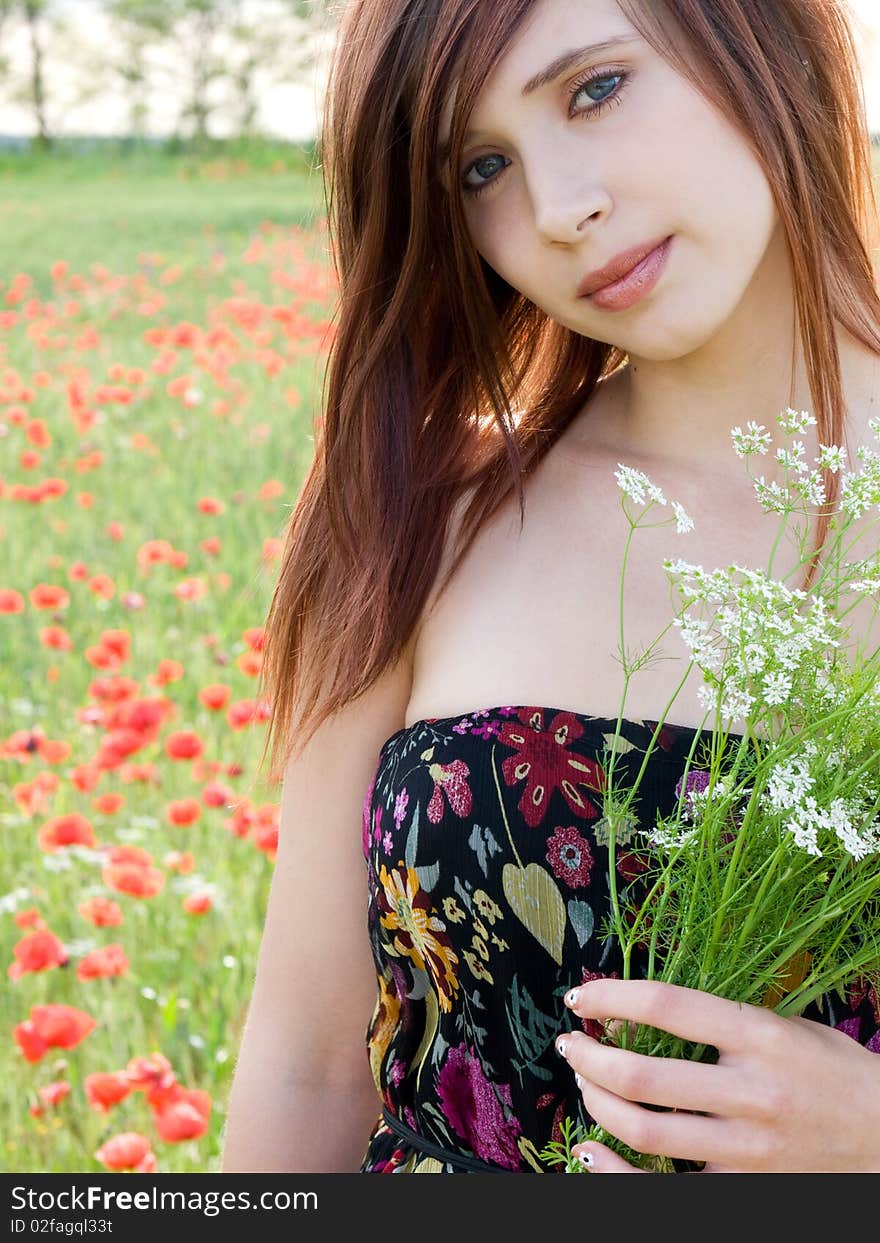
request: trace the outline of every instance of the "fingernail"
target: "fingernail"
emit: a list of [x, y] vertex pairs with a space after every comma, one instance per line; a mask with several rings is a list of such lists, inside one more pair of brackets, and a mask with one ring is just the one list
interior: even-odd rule
[[570, 990], [565, 996], [564, 1000], [566, 1005], [573, 1007], [576, 1003], [579, 992], [579, 990], [575, 988]]
[[556, 1044], [556, 1048], [559, 1055], [565, 1057], [566, 1055], [566, 1049], [567, 1043], [566, 1039], [563, 1037], [557, 1040]]
[[576, 1072], [575, 1075], [575, 1080], [577, 1085], [579, 1089], [582, 1088], [583, 1080], [582, 1076]]
[[585, 1167], [589, 1169], [593, 1166], [593, 1158], [592, 1154], [588, 1152], [584, 1153], [583, 1152], [578, 1154], [578, 1161]]

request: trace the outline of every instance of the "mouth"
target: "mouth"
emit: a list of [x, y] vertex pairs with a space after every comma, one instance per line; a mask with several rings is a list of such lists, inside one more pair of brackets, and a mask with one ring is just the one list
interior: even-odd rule
[[633, 249], [619, 256], [603, 269], [586, 277], [579, 288], [579, 296], [584, 297], [595, 307], [610, 310], [625, 310], [646, 296], [656, 285], [665, 267], [673, 239], [673, 234], [657, 242]]

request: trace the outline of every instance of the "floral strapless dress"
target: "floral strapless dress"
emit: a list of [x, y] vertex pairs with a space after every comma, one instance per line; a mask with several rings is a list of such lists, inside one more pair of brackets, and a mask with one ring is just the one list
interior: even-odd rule
[[[360, 1168], [362, 1173], [562, 1172], [538, 1158], [548, 1141], [563, 1141], [560, 1124], [568, 1115], [585, 1128], [591, 1124], [569, 1065], [555, 1052], [555, 1037], [577, 1024], [594, 1036], [598, 1025], [573, 1014], [562, 1002], [567, 989], [592, 979], [622, 974], [616, 938], [606, 935], [610, 910], [607, 839], [602, 813], [603, 765], [617, 721], [549, 707], [504, 706], [415, 722], [386, 739], [364, 801], [363, 846], [369, 881], [368, 929], [378, 976], [378, 1000], [366, 1034], [367, 1052], [381, 1107]], [[699, 733], [690, 771], [699, 768], [712, 734], [665, 723], [647, 763], [630, 828], [618, 837], [618, 889], [638, 883], [639, 861], [626, 847], [645, 846], [637, 831], [674, 812], [689, 751]], [[864, 985], [810, 1006], [804, 1016], [839, 1028], [872, 1050], [880, 1053], [880, 1017], [876, 992]], [[615, 786], [634, 782], [658, 723], [624, 719], [615, 762]], [[634, 955], [635, 976], [645, 969]]]

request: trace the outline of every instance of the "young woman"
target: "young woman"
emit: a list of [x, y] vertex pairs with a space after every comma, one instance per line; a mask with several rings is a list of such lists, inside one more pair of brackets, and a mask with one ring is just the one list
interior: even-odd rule
[[[695, 520], [685, 546], [668, 527], [637, 533], [626, 581], [627, 646], [636, 651], [657, 637], [672, 617], [663, 557], [679, 553], [696, 564], [767, 566], [779, 518], [764, 512], [731, 449], [730, 429], [752, 418], [772, 430], [786, 406], [815, 413], [810, 462], [821, 444], [876, 445], [880, 309], [871, 262], [877, 226], [864, 107], [847, 10], [838, 0], [355, 0], [344, 7], [327, 101], [323, 148], [342, 301], [314, 460], [291, 520], [282, 571], [267, 623], [264, 674], [272, 688], [275, 776], [284, 764], [280, 844], [258, 970], [229, 1106], [224, 1169], [389, 1172], [552, 1172], [537, 1156], [567, 1115], [595, 1121], [634, 1148], [714, 1171], [880, 1171], [880, 1071], [877, 994], [865, 980], [796, 1018], [644, 979], [623, 979], [612, 942], [600, 936], [609, 901], [598, 760], [622, 702], [617, 609], [626, 525], [614, 472], [619, 462], [642, 470]], [[670, 810], [689, 747], [707, 719], [694, 673], [675, 699], [638, 806], [643, 824]], [[688, 660], [668, 643], [664, 659], [634, 677], [621, 729], [637, 760], [667, 711]], [[643, 1057], [597, 1040], [607, 1019], [642, 1021], [719, 1049], [714, 1066]], [[594, 1172], [636, 1172], [606, 1145], [585, 1144]], [[826, 471], [829, 504], [814, 534], [816, 571], [839, 480]], [[794, 549], [773, 575], [810, 583]]]

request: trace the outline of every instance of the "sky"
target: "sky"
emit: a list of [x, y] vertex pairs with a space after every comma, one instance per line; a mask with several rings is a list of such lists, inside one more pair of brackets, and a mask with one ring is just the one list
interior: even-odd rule
[[[285, 85], [266, 89], [260, 100], [260, 121], [263, 132], [292, 141], [301, 141], [314, 137], [323, 91], [321, 73], [299, 86]], [[869, 131], [880, 136], [880, 0], [847, 0], [858, 45]], [[64, 99], [71, 86], [57, 70], [62, 103], [50, 117], [50, 124], [55, 133], [70, 134], [107, 135], [124, 133], [126, 110], [122, 99], [105, 94], [89, 104], [71, 108]], [[156, 92], [149, 130], [156, 136], [172, 133], [179, 103], [171, 91]], [[88, 0], [62, 0], [67, 16], [83, 15], [82, 27], [84, 36], [99, 45], [105, 34], [99, 14]], [[25, 136], [33, 133], [33, 123], [27, 111], [0, 99], [0, 135]], [[14, 65], [26, 63], [25, 44], [9, 43], [6, 49]], [[230, 129], [221, 116], [213, 118], [211, 133], [222, 138]], [[183, 66], [174, 76], [179, 78], [186, 71]]]

